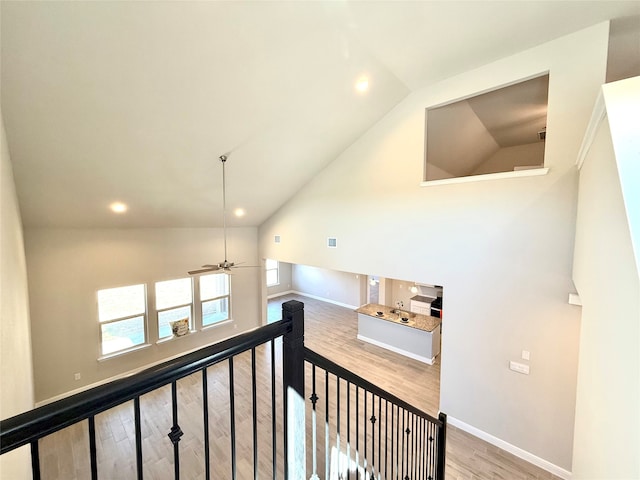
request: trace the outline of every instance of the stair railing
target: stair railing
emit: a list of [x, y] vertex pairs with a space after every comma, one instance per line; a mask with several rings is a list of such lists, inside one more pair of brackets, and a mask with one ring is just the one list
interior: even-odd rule
[[[283, 319], [136, 373], [4, 420], [0, 421], [0, 455], [30, 444], [33, 480], [41, 479], [40, 442], [68, 427], [86, 423], [86, 442], [89, 458], [89, 471], [86, 478], [99, 479], [99, 443], [96, 439], [100, 426], [96, 416], [129, 402], [133, 402], [135, 458], [135, 478], [142, 480], [145, 474], [141, 401], [144, 395], [151, 395], [166, 387], [171, 389], [171, 417], [167, 424], [154, 426], [169, 432], [163, 442], [170, 441], [172, 450], [173, 476], [176, 480], [181, 476], [180, 440], [186, 434], [193, 436], [193, 423], [184, 433], [178, 421], [180, 395], [177, 381], [193, 375], [200, 376], [202, 414], [201, 442], [195, 442], [202, 450], [197, 456], [202, 458], [204, 477], [245, 478], [250, 467], [254, 479], [268, 477], [301, 480], [307, 478], [306, 472], [312, 470], [312, 478], [339, 479], [354, 478], [416, 480], [444, 480], [446, 415], [435, 419], [316, 353], [304, 347], [304, 305], [296, 300], [282, 304]], [[209, 433], [216, 422], [211, 416], [209, 377], [212, 369], [223, 368], [226, 362], [229, 396], [223, 401], [229, 426], [222, 436]], [[216, 450], [229, 449], [229, 473], [221, 474], [219, 464], [212, 465], [214, 445]], [[315, 444], [317, 412], [324, 412], [325, 438], [324, 446]], [[237, 384], [234, 364], [239, 364], [238, 378], [248, 363], [250, 374], [250, 386]], [[262, 372], [268, 371], [267, 385], [258, 384], [256, 352], [259, 347]], [[241, 452], [252, 448], [252, 459], [242, 458], [243, 472], [238, 469], [238, 442], [242, 442]], [[251, 400], [241, 414], [237, 414], [236, 397], [246, 399], [248, 390]], [[311, 382], [311, 409], [306, 408], [305, 381]], [[238, 425], [235, 420], [249, 412], [251, 419]], [[324, 371], [324, 383], [317, 381], [317, 368]], [[235, 394], [236, 387], [245, 390], [242, 398]], [[319, 452], [324, 454], [324, 462], [318, 467]], [[335, 385], [335, 394], [331, 393], [330, 382]], [[265, 463], [271, 464], [265, 473]]]

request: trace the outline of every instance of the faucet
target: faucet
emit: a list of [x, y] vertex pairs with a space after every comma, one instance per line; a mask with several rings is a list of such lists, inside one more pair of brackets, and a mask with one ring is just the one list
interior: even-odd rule
[[399, 300], [397, 301], [396, 302], [396, 307], [397, 307], [394, 313], [396, 313], [400, 316], [402, 312], [401, 311], [401, 310], [403, 307], [404, 306], [403, 301]]

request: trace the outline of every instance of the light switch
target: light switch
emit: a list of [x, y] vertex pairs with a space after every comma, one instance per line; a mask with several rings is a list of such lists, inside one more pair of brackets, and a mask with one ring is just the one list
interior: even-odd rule
[[530, 352], [526, 350], [522, 350], [522, 359], [525, 360], [530, 360]]

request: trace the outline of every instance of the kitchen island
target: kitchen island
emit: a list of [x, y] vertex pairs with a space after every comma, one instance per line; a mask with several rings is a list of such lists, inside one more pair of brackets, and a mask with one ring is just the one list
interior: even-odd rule
[[440, 331], [441, 319], [436, 317], [403, 311], [396, 313], [396, 309], [378, 304], [367, 304], [355, 310], [358, 314], [358, 339], [390, 350], [431, 365], [440, 352]]

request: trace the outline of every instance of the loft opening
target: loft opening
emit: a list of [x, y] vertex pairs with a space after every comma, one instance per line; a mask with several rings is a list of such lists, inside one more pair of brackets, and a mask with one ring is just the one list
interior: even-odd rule
[[431, 181], [508, 172], [539, 169], [544, 167], [548, 98], [549, 74], [545, 74], [447, 104], [426, 109], [425, 160], [424, 181]]

